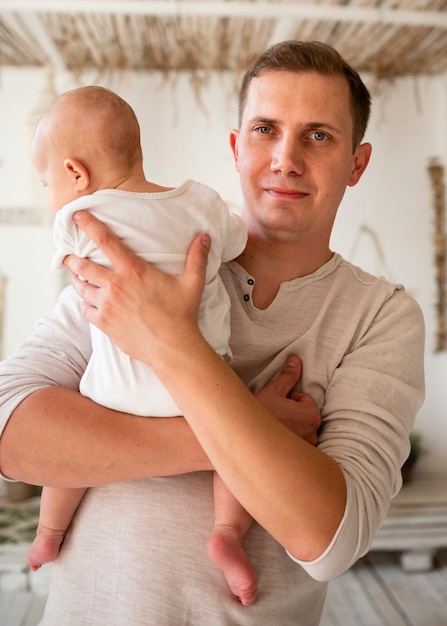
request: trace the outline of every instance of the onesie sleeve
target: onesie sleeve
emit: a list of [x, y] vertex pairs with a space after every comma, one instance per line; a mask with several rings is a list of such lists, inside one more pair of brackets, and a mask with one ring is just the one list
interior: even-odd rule
[[56, 249], [52, 259], [51, 266], [52, 269], [60, 269], [63, 267], [62, 263], [66, 255], [74, 253], [76, 246], [75, 238], [76, 232], [76, 227], [72, 220], [72, 212], [67, 211], [67, 206], [56, 212], [53, 230], [53, 237]]
[[79, 229], [73, 221], [73, 215], [75, 211], [88, 209], [92, 210], [96, 206], [101, 203], [101, 197], [94, 194], [80, 196], [80, 197], [66, 204], [56, 213], [53, 230], [53, 237], [56, 249], [52, 259], [51, 266], [52, 269], [59, 269], [63, 267], [62, 263], [65, 257], [70, 254], [75, 254], [80, 257], [87, 256], [85, 252], [85, 247], [90, 241], [89, 237], [81, 230]]
[[241, 217], [236, 213], [228, 210], [228, 209], [224, 203], [223, 206], [221, 224], [223, 245], [222, 256], [222, 262], [226, 262], [231, 260], [240, 255], [244, 250], [246, 246], [248, 235], [247, 228]]
[[79, 382], [91, 353], [89, 325], [81, 315], [78, 297], [72, 288], [68, 287], [62, 293], [50, 316], [41, 318], [38, 322], [34, 331], [16, 350], [12, 355], [0, 363], [0, 437], [14, 409], [29, 395], [44, 387], [61, 385], [75, 390], [79, 389]]
[[409, 434], [424, 397], [424, 322], [419, 306], [404, 290], [398, 289], [381, 307], [367, 331], [356, 341], [333, 374], [326, 391], [322, 415], [322, 426], [318, 447], [337, 461], [343, 472], [347, 487], [347, 501], [344, 516], [330, 545], [319, 558], [311, 562], [296, 561], [316, 580], [328, 580], [342, 573], [368, 551], [376, 533], [387, 513], [391, 500], [399, 491], [402, 485], [401, 467], [409, 453]]

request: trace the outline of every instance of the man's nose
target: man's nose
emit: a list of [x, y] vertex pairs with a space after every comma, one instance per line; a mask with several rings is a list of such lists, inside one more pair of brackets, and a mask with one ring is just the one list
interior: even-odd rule
[[285, 175], [302, 175], [304, 171], [304, 154], [296, 138], [297, 137], [285, 136], [276, 142], [272, 155], [271, 166], [272, 171], [277, 171]]

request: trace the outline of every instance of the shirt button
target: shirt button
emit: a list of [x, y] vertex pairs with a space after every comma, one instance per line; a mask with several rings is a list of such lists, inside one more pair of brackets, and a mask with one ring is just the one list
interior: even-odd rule
[[244, 301], [248, 301], [250, 300], [250, 296], [247, 294], [246, 293], [243, 297]]
[[250, 278], [247, 281], [247, 282], [249, 285], [253, 285], [254, 283], [254, 279]]

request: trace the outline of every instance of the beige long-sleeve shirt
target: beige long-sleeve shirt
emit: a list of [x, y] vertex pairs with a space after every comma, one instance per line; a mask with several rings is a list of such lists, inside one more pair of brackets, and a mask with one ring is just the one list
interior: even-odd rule
[[[424, 328], [419, 306], [402, 288], [373, 277], [336, 256], [311, 275], [283, 284], [274, 302], [264, 312], [254, 308], [250, 300], [253, 280], [235, 261], [223, 266], [221, 273], [232, 302], [232, 347], [235, 369], [254, 392], [279, 371], [287, 354], [299, 353], [305, 366], [300, 388], [314, 397], [324, 417], [319, 447], [339, 462], [346, 478], [348, 498], [344, 518], [326, 553], [311, 563], [297, 563], [255, 522], [246, 539], [247, 550], [259, 577], [259, 593], [254, 606], [242, 607], [231, 595], [222, 574], [206, 556], [206, 542], [214, 520], [211, 472], [198, 472], [181, 476], [130, 481], [88, 490], [53, 568], [53, 580], [42, 626], [121, 626], [125, 624], [140, 626], [317, 626], [326, 594], [326, 581], [342, 572], [366, 552], [394, 494], [401, 486], [400, 466], [408, 453], [408, 435], [423, 398], [423, 366]], [[77, 388], [91, 351], [88, 326], [79, 313], [76, 296], [69, 287], [51, 317], [43, 319], [33, 335], [0, 368], [0, 418], [3, 425], [17, 404], [36, 388], [57, 384]]]

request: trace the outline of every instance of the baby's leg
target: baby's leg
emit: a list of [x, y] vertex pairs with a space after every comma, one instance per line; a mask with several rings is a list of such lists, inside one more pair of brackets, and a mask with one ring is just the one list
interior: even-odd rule
[[212, 533], [208, 541], [208, 555], [215, 564], [222, 569], [232, 593], [238, 597], [243, 605], [249, 605], [254, 602], [257, 591], [257, 578], [254, 570], [249, 560], [243, 545], [243, 538], [250, 527], [253, 519], [234, 497], [227, 488], [215, 471], [214, 480], [215, 525]]
[[85, 493], [86, 489], [52, 488], [44, 487], [42, 491], [39, 522], [36, 536], [28, 553], [28, 565], [33, 571], [37, 570], [44, 564], [55, 560], [59, 553], [65, 533], [82, 498]]

